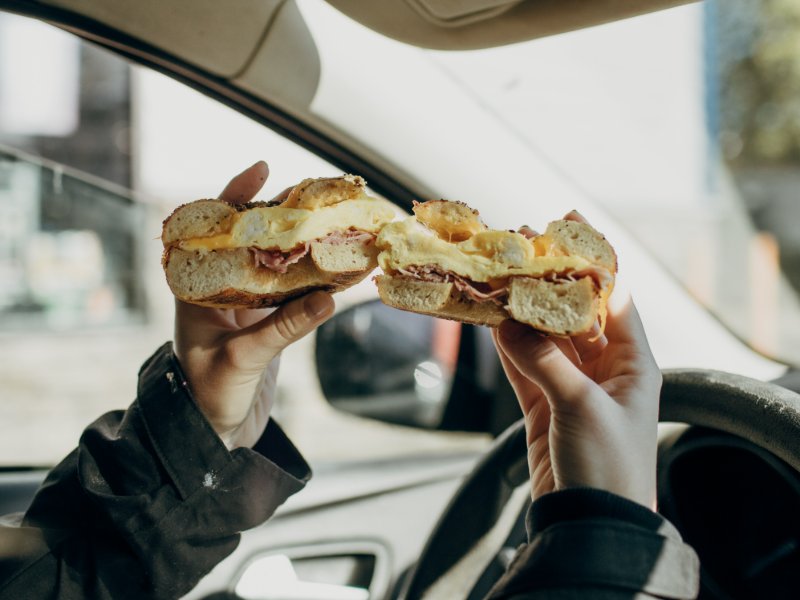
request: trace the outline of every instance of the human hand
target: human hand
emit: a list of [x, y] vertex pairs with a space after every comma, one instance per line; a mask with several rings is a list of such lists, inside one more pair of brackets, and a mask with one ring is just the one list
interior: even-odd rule
[[[518, 322], [507, 320], [492, 334], [504, 369], [515, 392], [525, 417], [532, 495], [534, 499], [550, 492], [573, 487], [590, 487], [606, 490], [652, 508], [655, 504], [655, 477], [659, 396], [662, 378], [648, 345], [642, 324], [630, 297], [617, 291], [611, 298], [605, 336], [593, 342], [598, 330], [569, 339], [547, 337]], [[566, 218], [580, 219], [576, 212]]]
[[[175, 337], [174, 351], [183, 368], [193, 395], [199, 407], [228, 448], [251, 447], [258, 441], [266, 426], [274, 397], [280, 351], [306, 335], [333, 314], [334, 303], [330, 294], [318, 291], [287, 303], [276, 309], [213, 309], [185, 303], [176, 299]], [[249, 202], [264, 184], [269, 173], [267, 165], [262, 161], [240, 173], [227, 186], [219, 198], [234, 204]]]

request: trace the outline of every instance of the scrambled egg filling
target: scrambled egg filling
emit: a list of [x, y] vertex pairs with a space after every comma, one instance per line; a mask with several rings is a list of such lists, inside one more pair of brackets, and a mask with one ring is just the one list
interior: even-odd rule
[[302, 208], [270, 207], [258, 207], [234, 214], [229, 231], [213, 236], [183, 240], [176, 245], [186, 251], [229, 249], [247, 247], [272, 250], [290, 251], [300, 245], [324, 237], [332, 232], [347, 229], [376, 233], [394, 218], [394, 211], [384, 202], [365, 195], [360, 198], [346, 201], [312, 210]]
[[536, 244], [519, 233], [494, 230], [480, 231], [460, 242], [450, 242], [439, 237], [435, 232], [420, 224], [414, 216], [402, 221], [390, 223], [383, 228], [375, 243], [381, 251], [378, 257], [379, 264], [384, 271], [392, 273], [410, 266], [419, 266], [434, 264], [446, 270], [476, 282], [484, 282], [514, 276], [526, 276], [537, 277], [549, 274], [596, 268], [589, 260], [576, 256], [543, 255], [539, 253], [548, 245], [543, 243]]

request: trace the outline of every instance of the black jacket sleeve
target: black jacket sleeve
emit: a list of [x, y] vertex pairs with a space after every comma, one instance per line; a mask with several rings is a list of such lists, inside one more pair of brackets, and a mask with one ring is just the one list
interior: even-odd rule
[[662, 517], [640, 505], [610, 493], [593, 489], [570, 489], [546, 495], [534, 502], [527, 515], [528, 543], [520, 547], [508, 570], [488, 595], [491, 600], [537, 600], [548, 599], [569, 600], [578, 599], [619, 600], [636, 598], [695, 599], [699, 589], [699, 561], [694, 551], [682, 541], [676, 529]]
[[255, 448], [227, 450], [195, 404], [169, 343], [157, 351], [140, 370], [137, 398], [128, 410], [105, 414], [84, 431], [77, 449], [50, 472], [20, 524], [0, 523], [0, 599], [67, 599], [174, 598], [183, 595], [237, 546], [240, 532], [263, 523], [288, 496], [300, 490], [311, 475], [308, 466], [277, 425], [271, 421]]

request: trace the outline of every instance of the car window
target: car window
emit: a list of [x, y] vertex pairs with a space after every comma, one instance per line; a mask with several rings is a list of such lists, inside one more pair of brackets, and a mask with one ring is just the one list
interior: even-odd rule
[[[176, 82], [38, 21], [0, 14], [0, 397], [0, 465], [53, 465], [76, 445], [81, 430], [105, 411], [123, 409], [134, 399], [137, 369], [154, 350], [172, 336], [172, 300], [160, 267], [160, 223], [178, 203], [216, 195], [232, 176], [259, 159], [268, 160], [272, 175], [261, 197], [266, 199], [304, 178], [342, 174], [337, 168], [266, 128]], [[459, 452], [485, 446], [488, 436], [419, 431], [337, 413], [322, 397], [313, 362], [313, 336], [284, 352], [274, 414], [311, 462], [375, 458], [426, 452]], [[369, 281], [338, 297], [341, 307], [376, 295]]]
[[795, 191], [800, 180], [800, 127], [798, 117], [800, 10], [797, 3], [756, 3], [741, 1], [699, 3], [581, 31], [516, 45], [467, 53], [430, 52], [432, 59], [509, 128], [551, 161], [555, 168], [613, 216], [679, 280], [691, 294], [752, 347], [768, 355], [800, 366], [800, 249], [797, 232], [800, 221]]
[[603, 206], [697, 298], [734, 332], [758, 351], [796, 365], [800, 364], [800, 270], [798, 260], [796, 184], [800, 175], [800, 142], [797, 103], [800, 28], [796, 3], [710, 2], [669, 10], [588, 30], [527, 43], [468, 54], [435, 53], [435, 59], [511, 127], [542, 152], [588, 196]]
[[[695, 3], [601, 26], [502, 47], [453, 52], [421, 49], [385, 38], [344, 17], [321, 0], [309, 0], [300, 5], [321, 53], [322, 79], [311, 110], [375, 149], [429, 186], [434, 195], [469, 202], [495, 227], [540, 226], [576, 207], [614, 242], [620, 258], [620, 277], [634, 294], [657, 360], [665, 368], [695, 367], [734, 371], [761, 379], [775, 378], [786, 369], [761, 355], [800, 364], [800, 305], [797, 292], [797, 216], [792, 191], [798, 165], [791, 139], [796, 108], [796, 3], [709, 2]], [[775, 155], [753, 155], [746, 137], [756, 134], [759, 147]], [[759, 131], [740, 119], [746, 114], [758, 115]], [[350, 77], [354, 64], [365, 77]], [[741, 101], [759, 103], [753, 111]]]

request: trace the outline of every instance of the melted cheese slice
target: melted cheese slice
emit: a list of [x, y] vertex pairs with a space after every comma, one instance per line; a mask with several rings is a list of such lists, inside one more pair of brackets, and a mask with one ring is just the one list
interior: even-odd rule
[[378, 257], [379, 264], [384, 271], [392, 273], [410, 266], [420, 266], [435, 264], [443, 269], [477, 282], [483, 282], [511, 276], [542, 276], [551, 272], [579, 271], [593, 266], [591, 262], [577, 256], [538, 255], [535, 245], [523, 235], [513, 232], [493, 230], [482, 231], [463, 241], [454, 243], [441, 239], [428, 229], [418, 223], [413, 216], [405, 220], [387, 224], [377, 238], [376, 245], [381, 251]]
[[256, 207], [234, 214], [228, 232], [211, 236], [184, 240], [176, 244], [180, 248], [188, 251], [229, 249], [247, 247], [255, 247], [260, 249], [289, 251], [302, 244], [324, 237], [332, 232], [351, 229], [373, 233], [379, 232], [383, 226], [394, 218], [395, 212], [386, 202], [367, 196], [358, 199], [345, 201], [315, 210], [280, 207]]

